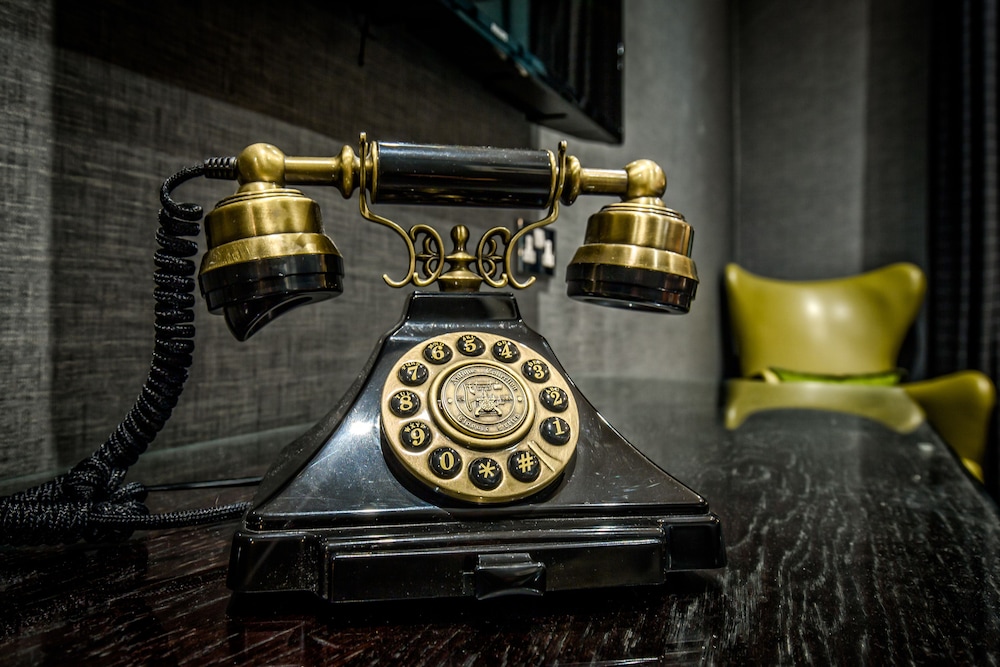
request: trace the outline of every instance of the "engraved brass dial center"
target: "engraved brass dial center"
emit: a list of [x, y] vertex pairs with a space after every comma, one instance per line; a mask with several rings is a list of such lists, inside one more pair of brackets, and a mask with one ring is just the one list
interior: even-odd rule
[[450, 431], [452, 436], [478, 448], [490, 448], [501, 447], [522, 437], [529, 427], [533, 413], [533, 403], [527, 393], [525, 385], [514, 373], [499, 364], [484, 360], [468, 362], [442, 374], [431, 390], [431, 395], [437, 396], [437, 404], [432, 406], [432, 411], [443, 429]]

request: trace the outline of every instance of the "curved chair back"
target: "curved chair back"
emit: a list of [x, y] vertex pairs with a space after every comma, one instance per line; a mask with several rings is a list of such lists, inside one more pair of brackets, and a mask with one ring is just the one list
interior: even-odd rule
[[910, 263], [897, 263], [859, 275], [829, 280], [789, 281], [764, 278], [733, 264], [726, 265], [725, 277], [733, 335], [743, 377], [765, 376], [770, 368], [785, 369], [802, 373], [832, 375], [862, 375], [893, 371], [906, 334], [921, 307], [926, 288], [926, 280], [920, 268]]

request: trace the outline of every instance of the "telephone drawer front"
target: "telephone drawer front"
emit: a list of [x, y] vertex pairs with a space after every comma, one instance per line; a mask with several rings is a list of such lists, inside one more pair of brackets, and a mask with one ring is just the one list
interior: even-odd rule
[[229, 574], [229, 585], [239, 593], [310, 592], [332, 603], [463, 597], [483, 599], [507, 595], [539, 595], [574, 589], [659, 584], [664, 583], [668, 570], [713, 569], [725, 565], [724, 547], [718, 520], [713, 514], [695, 516], [574, 519], [555, 521], [516, 521], [506, 525], [465, 523], [410, 527], [410, 534], [387, 527], [362, 532], [350, 529], [289, 534], [238, 532]]
[[474, 547], [434, 549], [415, 553], [399, 552], [338, 555], [330, 560], [329, 599], [334, 602], [387, 600], [405, 598], [462, 597], [496, 597], [503, 594], [533, 594], [572, 589], [661, 583], [663, 579], [663, 553], [662, 536], [644, 536], [640, 534], [609, 542], [540, 544], [527, 551], [514, 553], [530, 559], [525, 569], [533, 569], [536, 574], [532, 579], [537, 582], [541, 573], [541, 585], [527, 586], [520, 582], [512, 582], [505, 588], [491, 576], [488, 559], [502, 554]]

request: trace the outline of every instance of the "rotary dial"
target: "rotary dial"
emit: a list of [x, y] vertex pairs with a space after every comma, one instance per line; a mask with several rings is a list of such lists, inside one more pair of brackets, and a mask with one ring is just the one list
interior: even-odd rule
[[391, 452], [407, 472], [434, 490], [452, 497], [476, 503], [510, 502], [536, 493], [556, 480], [574, 455], [578, 438], [579, 416], [569, 383], [537, 351], [520, 342], [484, 332], [459, 332], [441, 335], [419, 343], [403, 354], [384, 384], [381, 407], [382, 432]]

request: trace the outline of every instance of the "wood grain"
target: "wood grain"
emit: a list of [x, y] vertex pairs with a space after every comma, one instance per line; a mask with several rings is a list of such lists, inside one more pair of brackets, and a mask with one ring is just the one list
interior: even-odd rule
[[[584, 389], [648, 456], [705, 496], [723, 521], [730, 564], [722, 571], [675, 574], [664, 587], [597, 591], [483, 603], [473, 601], [419, 602], [328, 609], [290, 599], [286, 608], [231, 607], [225, 580], [231, 525], [150, 533], [121, 545], [0, 551], [3, 606], [0, 610], [0, 650], [9, 664], [315, 664], [406, 665], [916, 663], [989, 664], [997, 660], [1000, 631], [1000, 523], [995, 505], [965, 473], [951, 453], [926, 426], [911, 435], [896, 434], [870, 421], [835, 413], [786, 411], [757, 415], [732, 433], [721, 428], [715, 386], [683, 383], [600, 380]], [[170, 494], [157, 499], [162, 507], [195, 506], [237, 500], [246, 490]]]

